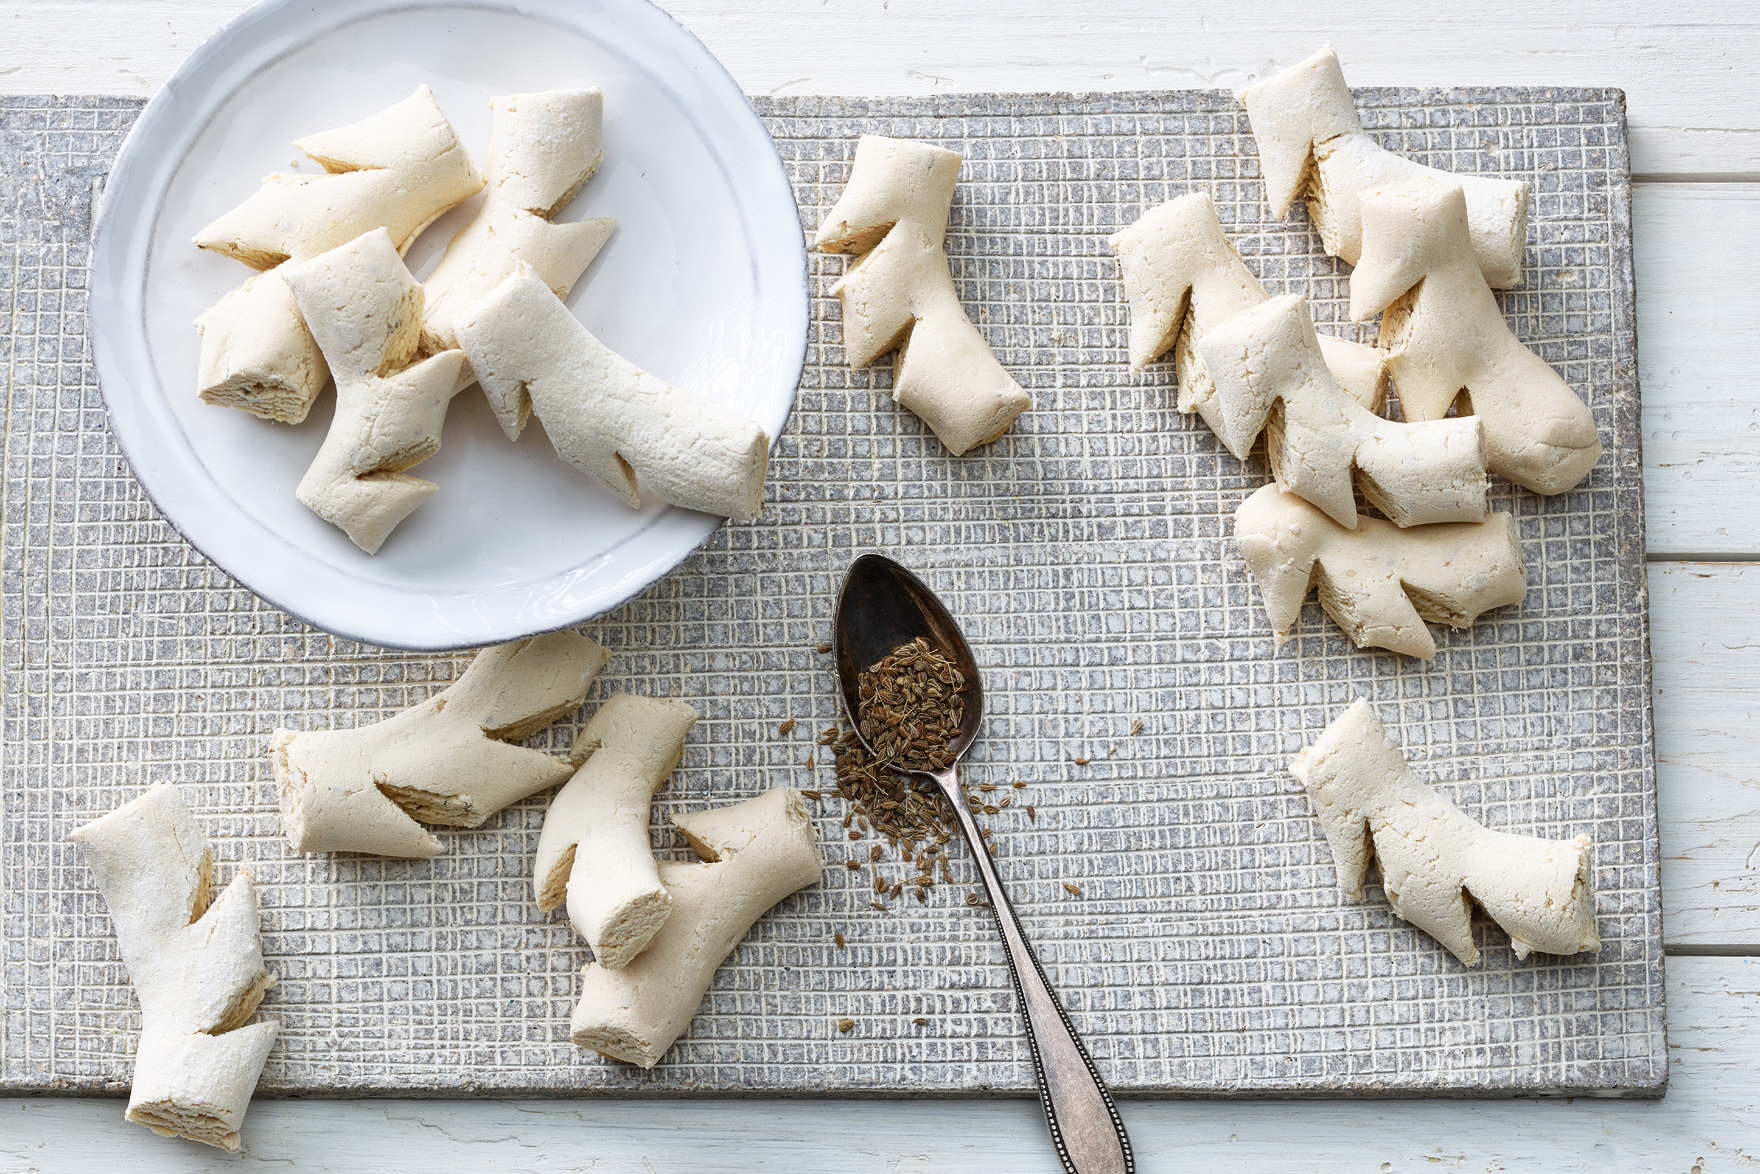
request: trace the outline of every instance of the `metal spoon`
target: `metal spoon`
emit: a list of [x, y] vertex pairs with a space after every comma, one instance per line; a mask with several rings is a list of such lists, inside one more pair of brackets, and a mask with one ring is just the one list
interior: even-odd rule
[[839, 599], [835, 631], [835, 655], [841, 687], [851, 722], [860, 738], [859, 674], [902, 645], [923, 636], [953, 661], [966, 680], [963, 717], [957, 736], [948, 744], [955, 761], [939, 771], [919, 772], [934, 780], [948, 800], [969, 845], [999, 927], [1020, 1010], [1026, 1023], [1042, 1104], [1054, 1144], [1068, 1174], [1133, 1174], [1134, 1164], [1130, 1143], [1110, 1094], [1044, 974], [1007, 899], [991, 857], [958, 784], [954, 765], [975, 738], [982, 719], [982, 691], [977, 667], [958, 626], [929, 588], [906, 568], [881, 555], [861, 555], [849, 568]]

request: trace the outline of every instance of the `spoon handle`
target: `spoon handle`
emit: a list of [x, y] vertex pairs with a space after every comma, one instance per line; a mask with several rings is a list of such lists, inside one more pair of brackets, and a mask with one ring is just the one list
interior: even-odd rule
[[1007, 898], [987, 846], [959, 787], [953, 766], [933, 775], [951, 804], [970, 847], [998, 925], [1021, 1012], [1025, 1020], [1043, 1108], [1055, 1146], [1067, 1174], [1134, 1174], [1134, 1160], [1130, 1143], [1114, 1103], [1067, 1014], [1051, 988]]

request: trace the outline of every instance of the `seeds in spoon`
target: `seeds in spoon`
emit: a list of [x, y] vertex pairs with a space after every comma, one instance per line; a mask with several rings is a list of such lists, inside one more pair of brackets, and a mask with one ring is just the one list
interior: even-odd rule
[[[964, 712], [965, 677], [948, 657], [923, 637], [900, 646], [858, 675], [856, 723], [867, 744], [854, 732], [829, 729], [818, 740], [833, 749], [837, 791], [850, 804], [846, 828], [853, 822], [877, 838], [882, 836], [919, 874], [908, 883], [920, 902], [926, 902], [938, 859], [945, 881], [953, 880], [944, 847], [954, 834], [953, 814], [937, 786], [908, 772], [938, 770], [954, 761], [947, 744], [958, 735]], [[996, 815], [1001, 806], [988, 800], [999, 787], [986, 782], [963, 796], [973, 811]], [[874, 892], [888, 900], [904, 894], [906, 883], [891, 883], [875, 877]], [[878, 864], [883, 849], [876, 843], [869, 852], [869, 864]]]

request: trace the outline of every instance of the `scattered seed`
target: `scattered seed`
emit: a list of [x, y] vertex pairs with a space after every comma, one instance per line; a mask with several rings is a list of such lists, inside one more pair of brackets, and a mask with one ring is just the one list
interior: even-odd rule
[[982, 811], [986, 814], [993, 815], [999, 812], [999, 807], [993, 804], [987, 804], [982, 807]]
[[813, 770], [815, 766], [814, 754], [809, 753], [805, 761], [805, 768], [809, 771]]
[[840, 932], [834, 934], [836, 948], [842, 949], [846, 946], [844, 935]]
[[1090, 760], [1086, 758], [1078, 757], [1073, 760], [1075, 765], [1084, 766], [1089, 764]]
[[785, 736], [791, 733], [795, 727], [796, 723], [795, 719], [790, 718], [783, 721], [778, 728], [779, 735]]
[[1072, 882], [1064, 881], [1063, 886], [1071, 895], [1078, 896], [1082, 896], [1082, 891], [1079, 886]]
[[820, 791], [812, 789], [801, 790], [802, 796], [815, 800], [821, 800], [823, 797]]
[[981, 830], [981, 837], [988, 838], [992, 836], [992, 832], [991, 829], [986, 828]]
[[853, 859], [846, 861], [846, 868], [851, 871], [857, 871], [860, 869], [861, 865], [859, 861]]
[[1143, 728], [1143, 723], [1139, 720], [1133, 719], [1130, 729], [1130, 735], [1134, 736], [1140, 733]]
[[1034, 806], [1029, 804], [1025, 808], [1030, 820], [1036, 823], [1036, 811]]
[[872, 908], [882, 911], [886, 911], [887, 907], [879, 902], [871, 901], [869, 903]]
[[1023, 789], [1028, 785], [1023, 781], [1015, 781], [1012, 785], [1013, 789]]
[[832, 645], [829, 643], [822, 643], [817, 646], [816, 651], [821, 654], [825, 654], [832, 651]]
[[911, 1021], [914, 1025], [921, 1026], [927, 1026], [929, 1022], [927, 1018], [921, 1017], [916, 1017]]
[[993, 792], [997, 788], [992, 784], [986, 783], [980, 785], [979, 790], [986, 793]]
[[[953, 760], [946, 744], [957, 733], [964, 708], [965, 678], [947, 657], [922, 638], [899, 647], [859, 675], [858, 731], [827, 728], [818, 742], [833, 747], [837, 791], [851, 806], [843, 824], [853, 840], [868, 835], [894, 848], [932, 884], [933, 859], [928, 849], [948, 843], [953, 833], [953, 814], [936, 785], [906, 772], [938, 769]], [[876, 879], [875, 891], [889, 898], [899, 896], [905, 886]], [[871, 865], [881, 860], [881, 846], [875, 843], [868, 854]]]
[[847, 1033], [853, 1030], [855, 1024], [853, 1019], [845, 1017], [838, 1020], [837, 1025], [838, 1030], [843, 1033]]
[[1000, 808], [1006, 808], [1012, 803], [1012, 797], [1004, 795], [997, 805]]

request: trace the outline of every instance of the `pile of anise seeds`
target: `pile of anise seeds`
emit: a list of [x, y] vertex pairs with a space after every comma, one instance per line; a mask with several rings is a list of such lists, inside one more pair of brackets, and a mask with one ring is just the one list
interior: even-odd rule
[[[860, 727], [873, 753], [854, 732], [827, 728], [818, 741], [834, 750], [837, 791], [851, 806], [842, 823], [852, 841], [882, 835], [916, 870], [916, 875], [889, 883], [876, 869], [873, 884], [876, 908], [910, 888], [921, 903], [938, 880], [953, 882], [946, 846], [954, 834], [953, 815], [936, 785], [905, 772], [937, 770], [954, 760], [947, 743], [957, 734], [963, 717], [966, 680], [953, 663], [923, 637], [897, 648], [858, 677]], [[869, 864], [878, 865], [884, 852], [877, 843], [869, 849]], [[974, 893], [967, 901], [976, 905], [981, 899]], [[973, 799], [974, 810], [985, 806]], [[848, 867], [860, 868], [853, 858]]]

